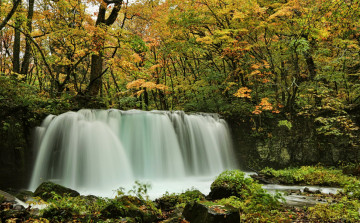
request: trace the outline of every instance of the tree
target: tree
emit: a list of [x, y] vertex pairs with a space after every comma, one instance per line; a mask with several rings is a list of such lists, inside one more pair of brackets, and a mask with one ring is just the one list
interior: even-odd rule
[[[103, 36], [98, 36], [98, 43], [97, 52], [91, 56], [91, 62], [90, 81], [89, 86], [88, 84], [86, 95], [94, 97], [98, 95], [102, 84], [102, 77], [104, 73], [103, 71], [104, 41], [105, 41]], [[96, 22], [96, 26], [101, 29], [104, 29], [104, 31], [115, 22], [117, 18], [123, 2], [123, 0], [116, 0], [112, 1], [104, 0], [104, 2], [101, 2]], [[107, 10], [110, 5], [114, 5], [110, 14], [106, 19], [106, 14]]]
[[[26, 37], [26, 45], [23, 60], [21, 67], [21, 74], [26, 75], [28, 74], [29, 70], [31, 55], [31, 40], [29, 40], [29, 37]], [[28, 0], [28, 11], [26, 24], [27, 32], [30, 35], [32, 31], [32, 27], [34, 11], [34, 4], [35, 0]]]

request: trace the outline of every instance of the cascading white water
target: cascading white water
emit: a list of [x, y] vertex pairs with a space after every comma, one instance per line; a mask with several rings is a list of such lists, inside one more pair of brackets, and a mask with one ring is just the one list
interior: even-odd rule
[[230, 135], [226, 122], [215, 115], [206, 114], [188, 115], [181, 111], [170, 112], [166, 111], [155, 111], [147, 112], [135, 110], [128, 111], [110, 110], [89, 110], [85, 109], [77, 112], [68, 112], [58, 116], [49, 115], [44, 121], [42, 126], [38, 128], [36, 141], [38, 145], [37, 157], [30, 186], [33, 191], [42, 181], [50, 180], [79, 191], [96, 191], [113, 190], [137, 180], [147, 179], [157, 182], [164, 180], [179, 180], [194, 177], [214, 176], [226, 169], [231, 169], [236, 167]]

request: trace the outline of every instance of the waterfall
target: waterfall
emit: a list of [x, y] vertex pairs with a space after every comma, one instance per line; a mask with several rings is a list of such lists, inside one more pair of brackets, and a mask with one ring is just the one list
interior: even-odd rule
[[113, 190], [125, 184], [130, 183], [136, 180], [147, 179], [155, 181], [178, 179], [186, 179], [187, 177], [214, 176], [226, 169], [231, 169], [236, 167], [230, 135], [226, 122], [214, 114], [186, 114], [181, 111], [152, 111], [148, 112], [135, 110], [123, 111], [113, 109], [109, 110], [92, 110], [84, 109], [77, 112], [68, 112], [58, 116], [50, 115], [45, 119], [42, 125], [36, 132], [36, 148], [37, 156], [29, 189], [34, 190], [43, 181], [49, 180], [80, 191], [85, 190]]

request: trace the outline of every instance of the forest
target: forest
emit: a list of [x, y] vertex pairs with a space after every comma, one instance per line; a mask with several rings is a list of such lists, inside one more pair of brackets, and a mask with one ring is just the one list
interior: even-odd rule
[[[283, 207], [275, 198], [263, 191], [256, 181], [248, 180], [240, 173], [221, 174], [216, 180], [235, 181], [230, 197], [223, 197], [216, 205], [231, 206], [239, 212], [242, 220], [250, 222], [285, 221], [342, 222], [359, 220], [360, 163], [360, 0], [116, 0], [0, 0], [0, 173], [1, 189], [22, 185], [28, 181], [34, 157], [33, 144], [33, 130], [49, 114], [57, 115], [69, 111], [77, 111], [84, 108], [97, 109], [184, 111], [188, 113], [217, 113], [227, 121], [232, 132], [236, 156], [242, 169], [258, 172], [260, 183], [268, 180], [288, 184], [332, 186], [344, 188], [341, 193], [322, 198], [330, 202], [305, 209]], [[81, 208], [66, 219], [52, 219], [42, 215], [51, 221], [92, 220], [98, 221], [118, 217], [116, 208], [131, 204], [155, 213], [153, 218], [142, 217], [133, 222], [150, 222], [169, 219], [170, 213], [182, 207], [189, 216], [205, 198], [191, 190], [179, 195], [168, 194], [158, 201], [157, 207], [142, 194], [147, 187], [140, 184], [136, 195], [141, 202], [132, 197], [121, 197], [117, 200], [102, 200], [90, 210], [83, 210], [86, 200], [70, 205]], [[55, 195], [51, 212], [75, 200]], [[173, 204], [164, 215], [162, 202]], [[214, 181], [212, 189], [229, 184]], [[28, 222], [42, 222], [41, 217], [36, 217]], [[123, 217], [136, 219], [133, 215], [119, 214]], [[322, 178], [324, 182], [314, 182], [315, 177]], [[226, 215], [230, 210], [218, 212]], [[192, 222], [202, 222], [195, 217]], [[343, 182], [335, 181], [344, 178]]]

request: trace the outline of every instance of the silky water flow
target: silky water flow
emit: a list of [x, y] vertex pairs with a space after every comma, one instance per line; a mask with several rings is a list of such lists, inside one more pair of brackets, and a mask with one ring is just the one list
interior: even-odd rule
[[43, 122], [42, 126], [37, 128], [36, 135], [36, 148], [37, 156], [30, 184], [30, 190], [35, 190], [40, 183], [48, 180], [76, 190], [84, 194], [92, 194], [111, 197], [115, 195], [115, 190], [121, 187], [126, 189], [131, 188], [135, 181], [152, 184], [149, 194], [151, 198], [156, 198], [167, 192], [182, 192], [193, 187], [205, 193], [209, 192], [211, 183], [219, 173], [227, 169], [236, 168], [236, 162], [234, 157], [230, 133], [225, 121], [214, 114], [186, 114], [181, 111], [152, 111], [148, 112], [135, 110], [126, 111], [114, 110], [91, 110], [85, 109], [77, 112], [68, 112], [58, 116], [50, 115]]

